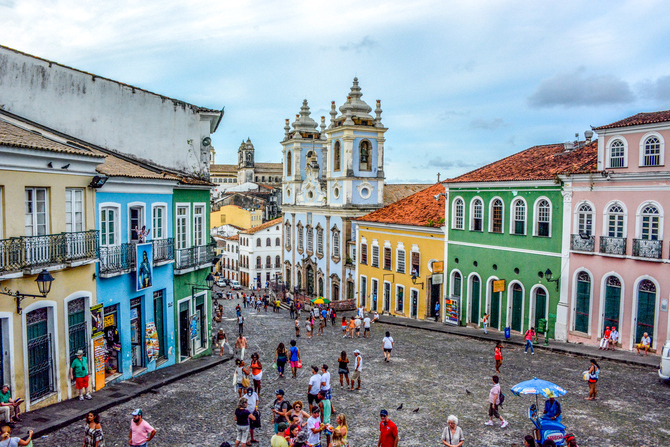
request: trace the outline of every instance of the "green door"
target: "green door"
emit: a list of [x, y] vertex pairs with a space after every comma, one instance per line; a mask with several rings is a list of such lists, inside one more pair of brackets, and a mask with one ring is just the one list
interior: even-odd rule
[[48, 331], [48, 319], [47, 308], [41, 308], [27, 314], [26, 319], [27, 325], [29, 381], [29, 391], [31, 400], [37, 399], [48, 394], [54, 390], [52, 372], [52, 354], [51, 356], [52, 344], [51, 335]]
[[[501, 292], [491, 292], [491, 303], [490, 320], [490, 324], [491, 328], [499, 329], [500, 313], [500, 296]], [[491, 290], [493, 290], [493, 282], [491, 282]]]
[[69, 363], [71, 364], [76, 356], [76, 352], [81, 349], [88, 358], [88, 349], [87, 323], [85, 317], [84, 298], [79, 298], [68, 302], [68, 321], [69, 343]]
[[471, 281], [471, 295], [470, 322], [477, 324], [479, 323], [480, 295], [480, 281], [478, 277], [474, 276]]
[[590, 277], [585, 272], [581, 272], [578, 276], [575, 315], [575, 331], [586, 333], [588, 333], [589, 312], [590, 306]]
[[621, 285], [618, 278], [611, 276], [606, 279], [606, 288], [605, 305], [603, 326], [602, 331], [606, 327], [611, 327], [613, 326], [619, 328], [620, 303], [621, 295]]
[[546, 317], [546, 307], [547, 297], [546, 293], [543, 289], [537, 288], [535, 296], [535, 310], [534, 327], [537, 329], [539, 326], [539, 320]]
[[650, 337], [653, 337], [654, 329], [656, 291], [655, 286], [650, 280], [643, 280], [640, 284], [638, 292], [637, 318], [636, 337], [636, 343], [639, 343], [642, 337], [644, 332], [648, 333]]
[[522, 288], [519, 284], [515, 283], [513, 286], [512, 301], [512, 316], [511, 329], [515, 331], [520, 332], [522, 327], [522, 316], [523, 294]]

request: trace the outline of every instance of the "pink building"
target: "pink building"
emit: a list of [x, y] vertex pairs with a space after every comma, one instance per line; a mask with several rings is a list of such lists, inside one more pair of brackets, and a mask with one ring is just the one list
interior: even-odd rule
[[670, 292], [669, 244], [664, 244], [664, 234], [670, 235], [670, 221], [664, 219], [664, 209], [670, 210], [670, 169], [665, 164], [665, 141], [670, 142], [670, 111], [643, 113], [594, 129], [598, 134], [598, 168], [596, 172], [575, 174], [561, 177], [565, 182], [564, 201], [571, 203], [571, 213], [564, 217], [564, 226], [571, 228], [568, 240], [563, 243], [569, 247], [568, 281], [567, 308], [566, 328], [568, 341], [595, 345], [599, 343], [605, 328], [615, 326], [620, 331], [620, 343], [624, 349], [632, 349], [646, 331], [652, 338], [653, 350], [661, 349], [665, 340], [670, 338], [668, 320], [668, 299]]

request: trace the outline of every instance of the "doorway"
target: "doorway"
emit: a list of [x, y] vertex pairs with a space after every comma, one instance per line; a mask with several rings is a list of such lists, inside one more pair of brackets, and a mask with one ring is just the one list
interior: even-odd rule
[[522, 326], [522, 314], [523, 296], [523, 292], [522, 287], [518, 283], [514, 283], [512, 287], [512, 304], [511, 329], [518, 332], [521, 332]]
[[638, 287], [637, 318], [635, 337], [635, 343], [639, 343], [644, 333], [647, 332], [654, 341], [654, 335], [655, 308], [656, 300], [656, 286], [652, 281], [644, 279], [646, 280], [641, 281]]
[[434, 284], [433, 285], [431, 281], [431, 293], [430, 308], [429, 313], [431, 317], [436, 318], [434, 317], [440, 318], [439, 311], [437, 313], [435, 309], [437, 303], [439, 303], [440, 299], [440, 294], [441, 284]]
[[384, 300], [383, 311], [386, 312], [390, 312], [390, 300], [391, 288], [391, 284], [385, 281], [384, 286]]
[[494, 292], [494, 282], [490, 280], [490, 297], [491, 295], [490, 311], [489, 313], [490, 317], [489, 319], [490, 327], [495, 329], [499, 329], [500, 321], [500, 312], [501, 292]]
[[190, 351], [190, 335], [189, 330], [190, 326], [189, 309], [189, 303], [187, 300], [179, 303], [179, 330], [180, 352], [180, 362], [189, 358], [191, 354]]
[[418, 291], [412, 289], [411, 294], [411, 304], [410, 315], [413, 319], [418, 317]]
[[376, 311], [378, 310], [378, 280], [376, 279], [372, 279], [371, 284], [371, 292], [372, 298], [371, 311], [375, 312]]
[[479, 277], [473, 276], [471, 280], [470, 295], [470, 323], [479, 324], [480, 300], [480, 282]]
[[535, 292], [535, 309], [534, 327], [536, 331], [539, 326], [539, 319], [545, 319], [547, 315], [547, 295], [544, 289], [538, 288]]
[[153, 295], [154, 303], [154, 320], [158, 337], [159, 346], [158, 355], [158, 360], [165, 359], [165, 326], [164, 303], [164, 290], [155, 291]]
[[140, 368], [144, 366], [144, 357], [143, 353], [144, 351], [143, 334], [142, 313], [141, 298], [138, 297], [131, 300], [130, 317], [131, 343], [131, 350], [132, 364], [133, 368]]

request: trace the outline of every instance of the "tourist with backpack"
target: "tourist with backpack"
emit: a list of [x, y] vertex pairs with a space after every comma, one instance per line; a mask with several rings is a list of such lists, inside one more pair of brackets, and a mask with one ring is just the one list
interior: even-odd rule
[[501, 428], [504, 428], [508, 426], [508, 422], [502, 418], [502, 417], [499, 413], [499, 407], [503, 404], [505, 397], [502, 392], [501, 387], [499, 383], [499, 377], [495, 374], [492, 378], [494, 385], [491, 389], [489, 395], [489, 420], [484, 424], [490, 426], [494, 425], [493, 421], [493, 417], [500, 419], [501, 423]]

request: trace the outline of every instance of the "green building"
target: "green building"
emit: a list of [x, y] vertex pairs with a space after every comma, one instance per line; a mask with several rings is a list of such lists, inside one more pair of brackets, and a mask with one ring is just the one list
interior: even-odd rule
[[210, 207], [210, 187], [208, 183], [191, 180], [189, 185], [182, 184], [173, 191], [174, 241], [174, 309], [177, 361], [181, 362], [189, 359], [211, 354], [211, 323], [212, 319], [211, 292], [207, 289], [206, 278], [211, 271], [212, 262], [215, 257], [216, 245], [210, 241], [209, 229]]
[[445, 182], [448, 204], [445, 208], [446, 234], [446, 260], [447, 302], [460, 303], [459, 323], [465, 325], [481, 325], [484, 314], [489, 314], [489, 327], [498, 330], [510, 327], [513, 332], [524, 333], [530, 326], [537, 328], [541, 318], [549, 321], [549, 336], [553, 337], [562, 288], [567, 290], [567, 281], [562, 281], [562, 265], [567, 265], [568, 250], [562, 250], [569, 237], [564, 232], [564, 200], [558, 174], [569, 173], [588, 163], [593, 155], [593, 151], [584, 151], [584, 145], [555, 144], [536, 146]]

